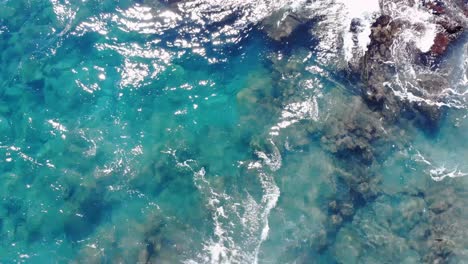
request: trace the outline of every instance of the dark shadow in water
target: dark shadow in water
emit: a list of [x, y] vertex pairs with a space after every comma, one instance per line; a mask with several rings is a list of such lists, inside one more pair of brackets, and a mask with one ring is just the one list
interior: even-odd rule
[[[310, 33], [310, 31], [319, 21], [319, 19], [314, 19], [307, 22], [301, 24], [288, 36], [281, 39], [281, 41], [277, 41], [270, 39], [269, 45], [272, 49], [284, 52], [285, 55], [290, 55], [296, 50], [300, 48], [306, 48], [312, 50], [318, 45], [320, 40]], [[266, 39], [268, 37], [265, 35]]]
[[[104, 193], [102, 191], [98, 191], [94, 189], [87, 189], [80, 186], [79, 188], [73, 189], [69, 195], [69, 202], [79, 203], [77, 214], [71, 213], [64, 222], [64, 230], [67, 237], [72, 241], [78, 241], [90, 235], [105, 216], [110, 213], [112, 206], [103, 200]], [[78, 202], [74, 199], [80, 200]]]

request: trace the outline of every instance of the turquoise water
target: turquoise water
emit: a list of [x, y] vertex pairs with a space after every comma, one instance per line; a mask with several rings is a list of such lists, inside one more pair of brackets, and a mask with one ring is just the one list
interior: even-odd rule
[[[286, 43], [275, 43], [254, 26], [231, 25], [229, 20], [219, 23], [181, 18], [167, 5], [141, 1], [20, 1], [0, 0], [0, 263], [379, 263], [416, 263], [443, 260], [453, 264], [468, 261], [467, 176], [468, 123], [466, 108], [444, 108], [443, 118], [435, 131], [403, 118], [395, 123], [382, 121], [381, 116], [367, 108], [357, 92], [357, 86], [336, 70], [319, 62], [315, 39], [309, 40], [297, 33]], [[362, 146], [364, 154], [340, 149], [338, 142], [349, 140]], [[375, 136], [367, 137], [367, 126]]]

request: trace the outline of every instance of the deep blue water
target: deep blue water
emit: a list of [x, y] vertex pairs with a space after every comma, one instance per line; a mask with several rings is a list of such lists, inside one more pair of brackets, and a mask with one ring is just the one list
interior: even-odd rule
[[[467, 213], [466, 208], [468, 125], [466, 108], [443, 108], [443, 117], [435, 131], [405, 119], [390, 124], [380, 123], [378, 114], [367, 108], [357, 92], [359, 85], [341, 72], [318, 61], [317, 39], [296, 32], [287, 43], [276, 43], [253, 25], [235, 26], [235, 18], [217, 23], [181, 18], [167, 5], [138, 1], [0, 0], [0, 263], [405, 263], [434, 262], [440, 255], [454, 263], [468, 262]], [[350, 123], [359, 127], [373, 126], [386, 131], [371, 139], [350, 134], [369, 146], [374, 155], [372, 162], [363, 161], [352, 151], [336, 152], [335, 143], [354, 131], [346, 128]]]

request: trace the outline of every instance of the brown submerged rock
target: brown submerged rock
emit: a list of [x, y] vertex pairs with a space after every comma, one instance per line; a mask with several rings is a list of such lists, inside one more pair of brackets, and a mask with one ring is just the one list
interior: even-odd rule
[[346, 156], [353, 155], [362, 162], [367, 163], [371, 163], [374, 158], [372, 143], [377, 140], [382, 138], [384, 134], [383, 129], [383, 125], [379, 114], [371, 111], [363, 102], [360, 97], [354, 97], [347, 105], [346, 109], [330, 117], [328, 122], [325, 124], [321, 141], [329, 151], [337, 156]]

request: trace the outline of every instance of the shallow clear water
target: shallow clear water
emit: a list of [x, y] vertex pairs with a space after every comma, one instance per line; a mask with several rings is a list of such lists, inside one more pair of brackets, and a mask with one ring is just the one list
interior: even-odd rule
[[[467, 211], [462, 209], [467, 198], [468, 172], [468, 125], [466, 108], [444, 108], [444, 117], [435, 131], [404, 119], [392, 124], [382, 123], [377, 114], [367, 108], [360, 98], [355, 84], [348, 82], [343, 73], [324, 63], [318, 39], [295, 33], [287, 43], [274, 42], [255, 26], [256, 14], [269, 11], [259, 7], [240, 19], [208, 12], [201, 3], [186, 6], [190, 17], [156, 1], [75, 1], [45, 0], [21, 1], [0, 0], [0, 263], [67, 263], [395, 263], [429, 262], [446, 253], [454, 264], [468, 261]], [[337, 154], [333, 141], [352, 130], [342, 128], [351, 120], [363, 128], [368, 124], [387, 135], [372, 140], [373, 163], [355, 159], [353, 153]], [[430, 244], [439, 239], [451, 242], [442, 246]], [[463, 43], [452, 52], [463, 52]]]

